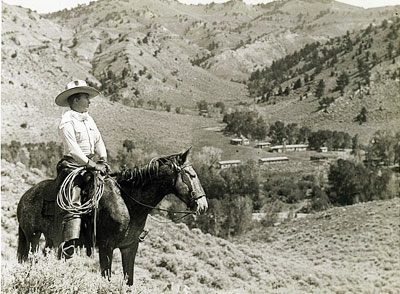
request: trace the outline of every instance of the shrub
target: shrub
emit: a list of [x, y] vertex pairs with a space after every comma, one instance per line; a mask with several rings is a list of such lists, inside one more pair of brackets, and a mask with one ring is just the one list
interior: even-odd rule
[[320, 111], [322, 109], [326, 109], [336, 100], [332, 97], [326, 97], [322, 98], [319, 102], [319, 107]]
[[330, 207], [330, 203], [328, 195], [326, 194], [324, 190], [317, 186], [314, 186], [312, 190], [311, 199], [311, 209], [314, 211], [320, 211], [328, 209]]
[[162, 267], [166, 269], [175, 275], [177, 274], [177, 264], [175, 258], [175, 256], [171, 255], [162, 255], [162, 256], [157, 264], [157, 267]]
[[330, 188], [329, 186], [328, 195], [330, 200], [333, 204], [348, 205], [360, 202], [372, 201], [373, 200], [390, 198], [392, 194], [388, 192], [390, 182], [392, 175], [392, 171], [388, 169], [367, 169], [364, 165], [355, 163], [347, 160], [339, 159], [336, 163], [330, 166], [328, 177]]
[[250, 275], [248, 271], [242, 266], [235, 266], [233, 269], [233, 276], [243, 280], [246, 281], [250, 279]]
[[78, 253], [73, 259], [66, 262], [61, 260], [57, 260], [53, 253], [46, 256], [40, 254], [30, 255], [28, 262], [21, 264], [16, 264], [11, 269], [2, 269], [2, 283], [1, 288], [4, 293], [105, 293], [134, 293], [135, 289], [126, 285], [122, 277], [113, 276], [110, 282], [101, 277], [99, 273], [91, 268]]
[[278, 214], [280, 211], [282, 206], [282, 202], [278, 200], [273, 201], [275, 202], [268, 203], [263, 206], [261, 210], [264, 214], [264, 215], [261, 221], [261, 224], [266, 227], [272, 226], [276, 223], [278, 218]]
[[133, 141], [128, 139], [126, 139], [123, 141], [123, 145], [122, 146], [128, 151], [126, 152], [131, 152], [135, 147], [135, 145]]
[[358, 121], [360, 125], [363, 123], [367, 122], [367, 109], [363, 106], [359, 114], [356, 116], [355, 120], [357, 123]]
[[27, 143], [23, 145], [17, 141], [11, 141], [11, 144], [2, 144], [1, 152], [2, 158], [10, 162], [15, 163], [19, 161], [32, 168], [37, 168], [46, 172], [48, 175], [53, 176], [56, 174], [56, 166], [57, 162], [61, 159], [62, 155], [62, 146], [54, 142], [42, 143]]
[[197, 107], [199, 111], [208, 111], [208, 103], [204, 100], [200, 100], [202, 101], [197, 102]]

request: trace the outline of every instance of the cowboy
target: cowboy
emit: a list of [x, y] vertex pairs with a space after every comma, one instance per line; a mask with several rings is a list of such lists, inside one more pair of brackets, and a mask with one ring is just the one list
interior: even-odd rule
[[[93, 119], [88, 113], [88, 109], [90, 104], [90, 100], [101, 93], [94, 88], [88, 86], [86, 82], [82, 80], [75, 80], [67, 84], [66, 89], [56, 97], [55, 102], [58, 106], [71, 108], [63, 113], [61, 121], [58, 128], [58, 133], [62, 137], [64, 150], [64, 156], [57, 165], [57, 180], [59, 186], [70, 173], [77, 168], [84, 167], [90, 170], [104, 173], [108, 172], [107, 155], [106, 149], [100, 133]], [[80, 234], [81, 219], [79, 215], [68, 212], [63, 218], [63, 241], [60, 246], [61, 251], [65, 258], [69, 258], [73, 255], [76, 242]], [[70, 200], [75, 205], [79, 205], [81, 201], [81, 188], [84, 181], [84, 175], [80, 175], [74, 179], [73, 187]], [[99, 156], [99, 160], [95, 163], [94, 159], [95, 154]]]

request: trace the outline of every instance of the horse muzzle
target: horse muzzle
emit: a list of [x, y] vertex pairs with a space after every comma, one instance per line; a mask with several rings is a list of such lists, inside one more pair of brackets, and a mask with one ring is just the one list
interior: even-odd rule
[[202, 197], [195, 199], [196, 207], [196, 212], [197, 214], [201, 214], [206, 212], [208, 208], [208, 203], [206, 198], [204, 194]]

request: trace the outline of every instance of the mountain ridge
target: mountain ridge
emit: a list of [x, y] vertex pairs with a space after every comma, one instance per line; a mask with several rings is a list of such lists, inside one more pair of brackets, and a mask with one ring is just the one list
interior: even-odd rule
[[[168, 1], [139, 1], [139, 5], [131, 6], [132, 1], [121, 1], [111, 4], [103, 0], [88, 5], [43, 16], [28, 9], [4, 4], [2, 18], [2, 118], [3, 141], [18, 140], [22, 142], [54, 140], [57, 136], [54, 130], [62, 110], [55, 106], [53, 99], [71, 79], [85, 79], [103, 92], [103, 98], [97, 99], [93, 106], [94, 116], [108, 118], [98, 123], [114, 150], [125, 139], [129, 138], [146, 143], [141, 147], [153, 145], [159, 150], [167, 148], [163, 153], [173, 152], [190, 144], [195, 144], [191, 131], [219, 123], [218, 118], [206, 119], [198, 116], [196, 104], [203, 99], [211, 104], [224, 102], [228, 111], [240, 103], [249, 104], [253, 103], [244, 82], [255, 69], [263, 67], [307, 43], [328, 40], [328, 36], [367, 26], [375, 16], [375, 23], [382, 20], [394, 12], [386, 8], [365, 10], [330, 1], [289, 1], [248, 7], [245, 13], [237, 9], [226, 9], [237, 2], [200, 6], [190, 6]], [[303, 114], [293, 113], [296, 106], [287, 111], [284, 103], [270, 106], [265, 115], [269, 123], [282, 117], [289, 121], [318, 125], [326, 119], [323, 114], [314, 119], [306, 105], [299, 105], [307, 113]], [[175, 144], [165, 133], [178, 136], [185, 132], [184, 143]], [[339, 13], [328, 10], [332, 5], [342, 13], [343, 19], [338, 18]], [[166, 121], [162, 127], [156, 124], [157, 120]], [[336, 124], [336, 128], [348, 128], [348, 125]], [[299, 12], [299, 7], [304, 4], [308, 7]], [[337, 26], [328, 26], [337, 19]], [[350, 26], [345, 25], [349, 19], [353, 20]], [[166, 146], [161, 142], [165, 139], [169, 142]], [[118, 116], [123, 108], [124, 117]], [[111, 119], [114, 115], [120, 119]]]

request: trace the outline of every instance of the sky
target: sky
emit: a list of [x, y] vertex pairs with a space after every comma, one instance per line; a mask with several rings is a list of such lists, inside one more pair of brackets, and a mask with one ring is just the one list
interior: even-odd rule
[[[79, 4], [88, 4], [92, 0], [2, 0], [7, 3], [14, 5], [18, 5], [35, 10], [40, 13], [44, 13], [57, 11], [65, 8], [69, 9], [75, 7]], [[393, 5], [400, 5], [400, 0], [338, 0], [336, 1], [341, 2], [356, 6], [367, 8], [384, 6]], [[186, 4], [205, 4], [213, 2], [218, 3], [226, 2], [228, 0], [177, 0]], [[243, 1], [249, 4], [255, 4], [271, 2], [274, 0], [245, 0]]]

